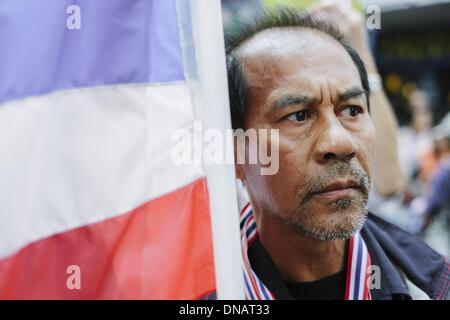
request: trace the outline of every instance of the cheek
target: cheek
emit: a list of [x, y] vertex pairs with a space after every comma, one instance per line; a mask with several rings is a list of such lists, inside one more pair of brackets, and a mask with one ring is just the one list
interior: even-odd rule
[[292, 201], [295, 206], [307, 178], [309, 165], [306, 143], [299, 143], [299, 138], [293, 139], [286, 137], [280, 136], [279, 153], [280, 157], [279, 162], [279, 173], [273, 178], [277, 180], [278, 188], [275, 192], [282, 191], [281, 199], [288, 201]]
[[261, 175], [261, 166], [257, 165], [244, 165], [243, 168], [245, 172], [246, 182], [255, 199], [265, 207], [274, 212], [289, 212], [297, 207], [304, 183], [307, 179], [307, 154], [304, 150], [303, 145], [299, 145], [298, 139], [291, 139], [281, 136], [278, 141], [278, 154], [273, 156], [278, 156], [279, 165], [279, 169], [277, 173], [273, 175]]
[[358, 144], [360, 149], [359, 154], [359, 160], [362, 167], [364, 171], [365, 171], [369, 178], [371, 178], [371, 174], [373, 170], [375, 162], [375, 158], [376, 136], [375, 129], [372, 122], [370, 121], [362, 132], [361, 132]]
[[287, 202], [282, 200], [284, 196], [282, 188], [283, 186], [283, 182], [279, 174], [273, 175], [261, 175], [260, 171], [261, 167], [258, 165], [245, 165], [243, 168], [245, 172], [247, 189], [252, 200], [256, 201], [258, 207], [262, 208], [263, 210], [276, 211], [280, 211], [280, 206]]

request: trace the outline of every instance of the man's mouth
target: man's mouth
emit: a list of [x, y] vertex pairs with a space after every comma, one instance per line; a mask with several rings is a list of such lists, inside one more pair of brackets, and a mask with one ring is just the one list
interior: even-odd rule
[[346, 198], [351, 198], [361, 192], [361, 188], [359, 184], [352, 180], [340, 180], [334, 182], [323, 188], [313, 193], [312, 197], [330, 201], [335, 201], [339, 199]]

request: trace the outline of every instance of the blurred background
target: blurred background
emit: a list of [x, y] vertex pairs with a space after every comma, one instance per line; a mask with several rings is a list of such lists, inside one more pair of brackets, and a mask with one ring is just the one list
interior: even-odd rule
[[[360, 0], [344, 1], [340, 0], [340, 6], [344, 2], [365, 19], [368, 15], [366, 10], [371, 4], [380, 7], [381, 29], [368, 30], [364, 23], [360, 25], [367, 35], [368, 46], [381, 81], [381, 85], [396, 121], [394, 142], [390, 140], [383, 141], [387, 149], [391, 144], [395, 149], [400, 172], [396, 178], [399, 182], [392, 192], [372, 192], [369, 207], [371, 211], [409, 231], [415, 233], [441, 254], [450, 255], [450, 79], [450, 1], [416, 0]], [[306, 0], [222, 0], [224, 26], [225, 32], [231, 31], [239, 24], [251, 21], [263, 10], [272, 10], [279, 6], [289, 6], [312, 10], [317, 6], [324, 5], [324, 1]], [[381, 164], [377, 170], [383, 172], [385, 165]]]

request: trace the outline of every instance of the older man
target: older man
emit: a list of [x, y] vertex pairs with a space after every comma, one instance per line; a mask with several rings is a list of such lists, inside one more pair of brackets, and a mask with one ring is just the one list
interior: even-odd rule
[[250, 204], [245, 207], [241, 215], [245, 278], [247, 298], [255, 299], [411, 299], [410, 285], [434, 299], [449, 298], [450, 265], [439, 255], [415, 237], [368, 213], [366, 209], [374, 161], [375, 133], [370, 114], [368, 79], [364, 64], [356, 51], [348, 45], [334, 26], [307, 13], [281, 11], [274, 14], [266, 14], [253, 25], [244, 27], [227, 39], [227, 61], [232, 120], [234, 129], [278, 129], [280, 139], [268, 141], [278, 144], [279, 155], [279, 171], [273, 175], [261, 175], [261, 164], [244, 163], [236, 165], [237, 176], [245, 183], [250, 199]]

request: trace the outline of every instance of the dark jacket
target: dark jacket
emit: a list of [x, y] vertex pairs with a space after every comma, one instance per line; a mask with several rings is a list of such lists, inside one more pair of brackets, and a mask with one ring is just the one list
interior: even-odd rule
[[403, 274], [416, 286], [424, 292], [432, 299], [440, 299], [450, 300], [450, 264], [448, 260], [436, 252], [417, 237], [386, 221], [374, 215], [370, 214], [368, 219], [362, 231], [362, 236], [365, 241], [372, 258], [372, 264], [380, 265], [381, 273], [381, 290], [371, 290], [372, 299], [409, 299], [409, 291], [402, 278]]
[[[370, 293], [374, 300], [398, 299], [405, 300], [412, 299], [405, 277], [417, 287], [432, 299], [450, 299], [450, 265], [447, 260], [428, 246], [419, 238], [384, 220], [370, 213], [361, 233], [371, 256], [372, 264], [380, 267], [380, 278], [381, 284], [379, 289], [371, 289]], [[258, 239], [249, 247], [249, 257], [254, 271], [278, 299], [293, 299], [267, 253]]]

